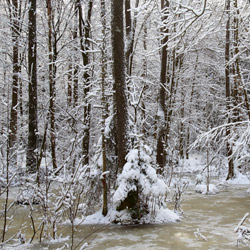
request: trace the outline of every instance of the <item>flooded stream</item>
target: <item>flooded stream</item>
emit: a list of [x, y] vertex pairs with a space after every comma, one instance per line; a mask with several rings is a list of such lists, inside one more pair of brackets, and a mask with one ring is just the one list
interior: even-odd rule
[[[172, 249], [176, 250], [189, 249], [215, 250], [228, 249], [250, 249], [250, 247], [244, 246], [241, 243], [239, 247], [236, 247], [237, 234], [233, 230], [238, 224], [245, 213], [250, 212], [250, 194], [246, 192], [250, 185], [232, 185], [226, 190], [222, 190], [216, 195], [208, 196], [195, 193], [192, 186], [185, 194], [182, 206], [184, 213], [182, 220], [177, 223], [162, 225], [139, 225], [135, 226], [103, 225], [92, 226], [83, 225], [77, 228], [75, 236], [75, 246], [79, 245], [78, 250], [85, 243], [88, 249], [102, 250], [105, 249], [113, 250], [117, 249], [122, 250], [129, 249], [144, 250], [151, 249], [155, 250]], [[13, 247], [13, 245], [3, 249], [28, 249], [32, 250], [45, 249], [70, 249], [70, 240], [67, 242], [52, 242], [45, 244], [37, 244]], [[23, 208], [18, 211], [20, 218], [27, 219], [27, 214]], [[70, 235], [70, 227], [65, 227], [62, 231], [62, 236]], [[199, 237], [195, 238], [195, 233], [198, 229], [202, 235], [206, 237], [207, 241]], [[245, 223], [249, 226], [250, 223], [248, 219]]]

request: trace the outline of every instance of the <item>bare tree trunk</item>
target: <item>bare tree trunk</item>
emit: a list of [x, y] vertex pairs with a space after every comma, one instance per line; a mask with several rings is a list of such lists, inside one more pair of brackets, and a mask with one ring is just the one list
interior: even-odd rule
[[87, 19], [85, 24], [84, 22], [81, 4], [79, 0], [77, 0], [77, 4], [79, 17], [79, 28], [80, 42], [81, 50], [82, 54], [83, 64], [85, 68], [84, 75], [84, 79], [85, 83], [84, 90], [85, 103], [84, 110], [84, 134], [82, 148], [84, 157], [83, 164], [88, 164], [89, 162], [89, 151], [90, 129], [90, 109], [91, 109], [89, 101], [87, 99], [88, 94], [90, 90], [90, 78], [89, 69], [87, 69], [87, 68], [89, 64], [89, 56], [88, 52], [90, 45], [89, 41], [90, 37], [90, 29], [91, 17], [92, 13], [93, 1], [89, 0], [88, 4]]
[[[188, 114], [191, 115], [192, 111], [192, 105], [191, 107], [193, 100], [195, 86], [195, 82], [196, 72], [198, 64], [198, 56], [197, 54], [196, 61], [194, 68], [194, 74], [192, 84], [190, 96], [189, 105], [190, 105]], [[190, 124], [189, 126], [190, 121], [188, 121], [187, 133], [187, 137], [186, 141], [187, 139], [186, 148], [186, 159], [189, 159], [189, 154], [190, 138]]]
[[[250, 111], [248, 97], [246, 89], [243, 83], [243, 80], [241, 75], [240, 64], [240, 59], [239, 52], [240, 54], [239, 45], [239, 15], [238, 0], [234, 0], [234, 12], [235, 10], [233, 22], [234, 24], [234, 56], [236, 56], [235, 62], [234, 65], [235, 72], [234, 73], [234, 85], [235, 83], [234, 89], [237, 91], [234, 96], [235, 100], [237, 100], [236, 105], [238, 105], [242, 103], [244, 97], [244, 100], [246, 108], [246, 112], [249, 120], [250, 120]], [[238, 121], [241, 118], [239, 117]], [[235, 95], [238, 94], [237, 96]]]
[[[56, 36], [57, 35], [53, 34], [52, 28], [53, 20], [53, 11], [51, 3], [51, 0], [47, 0], [47, 4], [48, 26], [48, 37], [49, 59], [49, 84], [50, 100], [49, 104], [50, 118], [50, 134], [51, 152], [53, 168], [54, 170], [57, 168], [56, 157], [56, 146], [55, 125], [55, 109], [54, 104], [56, 92], [55, 94], [55, 87], [56, 67], [55, 63], [57, 56]], [[54, 37], [54, 41], [52, 41], [52, 34]], [[53, 49], [52, 47], [53, 44]]]
[[[227, 117], [227, 121], [229, 124], [231, 120], [230, 115], [231, 104], [230, 81], [230, 67], [229, 63], [230, 59], [230, 0], [226, 0], [226, 7], [227, 17], [228, 19], [226, 25], [226, 36], [225, 55], [225, 75], [226, 95], [226, 101]], [[229, 127], [226, 128], [227, 145], [226, 145], [228, 161], [228, 172], [227, 179], [232, 179], [234, 176], [234, 166], [232, 156], [232, 148], [229, 142], [229, 139], [231, 132]]]
[[36, 29], [36, 0], [29, 0], [29, 9], [28, 14], [29, 18], [28, 27], [28, 65], [29, 87], [29, 110], [28, 133], [27, 157], [26, 161], [27, 171], [29, 173], [35, 173], [37, 170], [37, 135], [38, 131], [37, 118], [37, 52]]
[[[2, 227], [2, 240], [1, 238], [2, 244], [5, 240], [5, 239], [8, 228], [7, 221], [8, 223], [8, 216], [9, 198], [9, 184], [10, 186], [9, 179], [9, 171], [10, 145], [10, 135], [8, 134], [7, 142], [6, 155], [6, 167], [5, 171], [6, 180], [5, 199], [4, 204], [3, 202], [2, 219], [3, 224]], [[9, 116], [9, 109], [7, 109], [7, 127], [9, 131], [9, 123], [10, 125]], [[4, 172], [4, 169], [3, 170]]]
[[72, 81], [73, 77], [72, 70], [72, 63], [71, 59], [72, 60], [70, 56], [69, 60], [70, 60], [68, 67], [68, 75], [67, 73], [68, 78], [67, 91], [67, 105], [69, 108], [72, 104]]
[[131, 4], [130, 0], [125, 0], [125, 14], [126, 32], [126, 42], [127, 44], [125, 53], [125, 57], [127, 69], [127, 74], [130, 75], [130, 59], [132, 52], [133, 48], [132, 39], [133, 39], [132, 37], [133, 35], [132, 34], [134, 27], [132, 27], [131, 9]]
[[112, 40], [113, 64], [114, 94], [114, 110], [115, 120], [116, 138], [116, 142], [118, 162], [118, 168], [120, 172], [126, 162], [125, 157], [127, 153], [127, 125], [128, 119], [127, 106], [127, 102], [125, 92], [126, 81], [125, 80], [125, 71], [124, 48], [124, 35], [123, 28], [124, 30], [123, 19], [123, 0], [112, 0], [112, 10], [111, 8], [112, 14], [111, 28]]
[[[143, 47], [144, 51], [143, 62], [143, 72], [141, 76], [143, 79], [143, 88], [147, 87], [147, 78], [148, 72], [147, 74], [148, 69], [148, 65], [146, 55], [145, 57], [147, 50], [147, 33], [148, 33], [147, 29], [147, 25], [145, 24], [143, 28]], [[142, 111], [142, 119], [145, 121], [146, 121], [146, 108], [145, 103], [143, 97], [141, 101]], [[143, 121], [141, 131], [143, 135], [146, 135], [145, 122], [144, 122]]]
[[19, 43], [18, 39], [19, 35], [18, 12], [18, 5], [17, 0], [12, 0], [13, 4], [11, 7], [12, 11], [11, 14], [12, 32], [13, 52], [13, 66], [12, 97], [11, 115], [10, 122], [10, 149], [13, 147], [16, 142], [17, 130], [17, 106], [18, 93], [17, 91], [18, 87], [19, 59], [19, 53], [18, 55], [19, 47]]
[[181, 86], [181, 100], [180, 117], [180, 125], [179, 142], [179, 155], [182, 160], [184, 157], [184, 143], [185, 139], [184, 130], [185, 128], [183, 120], [184, 119], [185, 107], [185, 97], [184, 88], [185, 87]]
[[[72, 71], [73, 81], [73, 107], [76, 107], [78, 104], [78, 95], [79, 97], [78, 90], [78, 81], [79, 67], [76, 63], [76, 58], [73, 54], [73, 67]], [[74, 25], [75, 25], [73, 32], [73, 38], [75, 44], [77, 39], [78, 34], [76, 24], [77, 26], [76, 22]], [[76, 53], [77, 50], [75, 47], [74, 52]], [[76, 9], [78, 8], [76, 4], [75, 10]], [[76, 47], [76, 45], [74, 46]]]
[[[161, 61], [160, 85], [159, 100], [160, 121], [159, 122], [160, 124], [158, 129], [157, 148], [157, 154], [156, 159], [161, 173], [161, 169], [165, 166], [165, 159], [166, 157], [164, 143], [165, 137], [165, 133], [166, 111], [166, 92], [167, 70], [167, 59], [168, 55], [167, 54], [168, 31], [169, 30], [164, 27], [162, 29], [163, 36], [164, 36], [162, 40]], [[161, 0], [161, 9], [163, 13], [163, 16], [162, 21], [164, 22], [167, 18], [166, 14], [166, 10], [169, 6], [169, 1], [167, 0]]]
[[[135, 32], [137, 21], [137, 17], [134, 16], [132, 20], [131, 11], [131, 1], [129, 0], [125, 0], [125, 13], [126, 33], [126, 44], [127, 44], [125, 53], [127, 70], [127, 75], [130, 76], [131, 76], [132, 72], [133, 62], [133, 51], [135, 36]], [[135, 4], [135, 8], [138, 8], [139, 4], [139, 0], [136, 0]]]
[[12, 100], [10, 116], [10, 125], [9, 144], [10, 158], [11, 156], [10, 162], [15, 165], [16, 163], [16, 155], [14, 152], [15, 147], [17, 142], [17, 122], [18, 116], [17, 112], [18, 100], [18, 93], [19, 73], [20, 69], [19, 58], [19, 45], [20, 27], [19, 20], [20, 22], [18, 7], [18, 2], [17, 0], [13, 0], [11, 6], [9, 6], [11, 20], [10, 21], [12, 25], [12, 31], [13, 53], [13, 66], [12, 87]]
[[107, 159], [106, 154], [107, 156], [106, 146], [105, 125], [105, 121], [107, 117], [106, 107], [107, 105], [107, 100], [105, 92], [105, 85], [107, 70], [107, 61], [106, 52], [107, 54], [106, 31], [107, 27], [106, 26], [106, 11], [105, 0], [100, 0], [101, 4], [101, 13], [102, 31], [102, 35], [101, 56], [101, 89], [102, 95], [101, 99], [102, 105], [102, 129], [101, 134], [102, 132], [102, 154], [103, 174], [102, 178], [103, 186], [103, 206], [102, 213], [105, 217], [106, 216], [108, 212], [108, 203], [107, 192], [108, 194], [107, 181], [106, 175], [107, 167]]

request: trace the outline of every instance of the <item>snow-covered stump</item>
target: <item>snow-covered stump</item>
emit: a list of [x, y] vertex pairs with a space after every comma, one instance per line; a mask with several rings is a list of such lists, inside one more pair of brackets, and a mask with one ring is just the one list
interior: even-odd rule
[[243, 226], [243, 224], [249, 215], [249, 213], [246, 213], [243, 218], [242, 218], [240, 222], [234, 230], [234, 232], [238, 234], [237, 241], [237, 245], [238, 247], [240, 242], [241, 243], [245, 245], [248, 245], [248, 243], [246, 242], [250, 241], [250, 228], [249, 228], [245, 226]]
[[198, 174], [200, 175], [197, 175], [196, 180], [195, 192], [202, 194], [211, 195], [217, 194], [219, 191], [216, 186], [217, 185], [211, 184], [207, 185], [204, 180], [202, 175]]

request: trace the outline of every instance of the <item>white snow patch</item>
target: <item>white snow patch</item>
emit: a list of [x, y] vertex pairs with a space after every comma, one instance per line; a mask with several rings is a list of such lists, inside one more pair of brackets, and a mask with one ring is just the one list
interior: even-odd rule
[[101, 210], [93, 214], [86, 217], [82, 224], [108, 224], [110, 223], [110, 219], [108, 215], [105, 218], [102, 214], [102, 211]]
[[[106, 216], [102, 216], [102, 211], [100, 210], [94, 214], [90, 215], [86, 217], [82, 224], [91, 224], [89, 225], [98, 224], [112, 224], [115, 220], [119, 225], [121, 221], [122, 224], [130, 224], [132, 220], [129, 211], [124, 211], [124, 210], [119, 212], [113, 209], [114, 210], [110, 210]], [[166, 208], [159, 208], [161, 209], [156, 209], [156, 210], [153, 215], [150, 213], [141, 218], [139, 222], [141, 224], [158, 224], [171, 223], [179, 221], [181, 219], [179, 215], [171, 210]]]
[[86, 242], [81, 246], [80, 250], [82, 250], [88, 247], [88, 243]]
[[250, 181], [247, 176], [242, 174], [243, 173], [237, 172], [236, 173], [235, 179], [234, 177], [232, 180], [230, 180], [226, 181], [230, 184], [250, 184]]
[[67, 241], [71, 238], [69, 236], [63, 237], [59, 236], [61, 237], [57, 237], [59, 238], [49, 240], [49, 243], [54, 244], [56, 244]]
[[[4, 247], [5, 250], [11, 250], [15, 249], [22, 250], [26, 250], [30, 248], [31, 247], [33, 246], [29, 243], [24, 243], [26, 244], [11, 245], [9, 245], [5, 244]], [[44, 248], [44, 250], [46, 250], [49, 248]]]
[[111, 208], [106, 216], [103, 216], [102, 211], [100, 210], [93, 214], [88, 216], [83, 220], [82, 224], [88, 225], [89, 223], [90, 225], [97, 224], [112, 224], [115, 220], [124, 222], [124, 223], [128, 222], [127, 223], [131, 222], [131, 217], [128, 211], [123, 211], [119, 212]]
[[147, 215], [143, 218], [142, 219], [143, 223], [154, 224], [158, 224], [171, 223], [175, 222], [180, 221], [180, 216], [176, 213], [173, 211], [166, 208], [161, 208], [155, 211], [155, 216], [153, 216], [150, 214]]
[[213, 195], [218, 193], [219, 191], [215, 185], [213, 184], [209, 184], [209, 192], [207, 192], [207, 185], [205, 184], [197, 184], [195, 188], [195, 191], [198, 193], [205, 194], [209, 194]]
[[188, 160], [187, 158], [183, 163], [183, 166], [181, 170], [181, 171], [189, 173], [195, 173], [199, 171], [203, 168], [205, 164], [204, 163], [204, 156], [201, 154], [191, 154]]

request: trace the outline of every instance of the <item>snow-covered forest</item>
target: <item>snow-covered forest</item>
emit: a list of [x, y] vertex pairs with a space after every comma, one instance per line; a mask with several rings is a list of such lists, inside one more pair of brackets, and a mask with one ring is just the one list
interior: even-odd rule
[[[75, 238], [77, 226], [83, 223], [140, 224], [154, 224], [180, 221], [186, 210], [182, 208], [183, 196], [193, 185], [195, 191], [204, 195], [213, 195], [223, 190], [227, 190], [229, 185], [245, 185], [245, 196], [249, 201], [250, 185], [250, 0], [244, 0], [28, 0], [1, 0], [0, 5], [0, 111], [0, 214], [1, 218], [0, 247], [10, 244], [35, 244], [60, 239], [60, 229], [68, 225], [67, 242], [65, 248], [82, 249], [88, 245], [85, 238], [79, 243]], [[237, 242], [246, 244], [250, 239], [250, 227], [245, 226], [249, 210], [236, 217], [235, 233], [239, 234]], [[25, 223], [16, 222], [21, 210], [27, 215]], [[194, 236], [207, 241], [198, 228]]]

